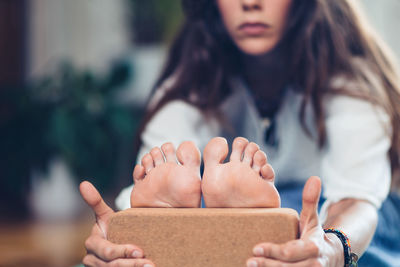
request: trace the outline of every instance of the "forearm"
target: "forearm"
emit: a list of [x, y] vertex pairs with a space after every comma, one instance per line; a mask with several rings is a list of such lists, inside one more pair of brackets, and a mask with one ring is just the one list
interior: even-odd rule
[[376, 208], [368, 202], [354, 199], [346, 199], [331, 205], [328, 209], [328, 215], [326, 220], [323, 225], [324, 228], [336, 228], [342, 230], [349, 238], [351, 245], [352, 252], [356, 253], [359, 257], [362, 255], [368, 246], [375, 232], [378, 218]]

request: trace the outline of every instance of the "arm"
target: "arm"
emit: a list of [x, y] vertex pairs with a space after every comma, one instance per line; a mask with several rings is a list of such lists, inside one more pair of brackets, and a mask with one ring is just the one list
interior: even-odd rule
[[[375, 232], [377, 224], [377, 211], [375, 206], [366, 201], [354, 199], [345, 199], [331, 205], [328, 209], [328, 216], [322, 228], [334, 228], [342, 230], [343, 232], [347, 234], [350, 241], [352, 252], [357, 254], [360, 257], [368, 246]], [[339, 239], [333, 234], [327, 234], [332, 239]], [[339, 241], [339, 247], [343, 252], [343, 247]]]
[[256, 247], [254, 251], [255, 259], [265, 263], [295, 262], [305, 266], [313, 265], [318, 266], [343, 266], [343, 247], [339, 239], [333, 234], [325, 234], [323, 229], [330, 227], [340, 229], [349, 236], [353, 252], [360, 256], [368, 246], [375, 231], [377, 220], [377, 209], [386, 197], [390, 186], [390, 163], [387, 156], [391, 143], [390, 134], [390, 117], [381, 109], [365, 101], [344, 96], [336, 96], [329, 99], [326, 104], [327, 110], [326, 119], [327, 143], [322, 155], [321, 168], [321, 175], [324, 180], [324, 195], [327, 200], [324, 219], [323, 226], [318, 223], [317, 207], [320, 191], [320, 181], [314, 178], [308, 180], [303, 192], [303, 209], [300, 216], [301, 225], [300, 229], [301, 239], [281, 245], [260, 244], [261, 248]]

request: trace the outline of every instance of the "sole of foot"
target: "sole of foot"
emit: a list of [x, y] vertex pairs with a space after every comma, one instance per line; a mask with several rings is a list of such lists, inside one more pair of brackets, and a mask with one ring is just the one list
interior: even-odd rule
[[236, 138], [232, 145], [232, 150], [229, 162], [224, 163], [229, 150], [226, 139], [219, 137], [211, 139], [204, 150], [203, 156], [204, 162], [204, 172], [202, 182], [202, 191], [206, 207], [213, 208], [224, 207], [253, 208], [276, 208], [280, 207], [280, 199], [279, 194], [274, 185], [274, 180], [275, 176], [274, 171], [268, 163], [265, 153], [260, 150], [258, 145], [241, 137]]
[[143, 156], [140, 164], [136, 165], [133, 173], [134, 185], [131, 195], [131, 207], [182, 207], [195, 208], [200, 207], [201, 197], [200, 163], [201, 159], [200, 151], [193, 142], [186, 141], [181, 144], [176, 151], [172, 143], [164, 143], [161, 148], [157, 147], [153, 148], [150, 153]]

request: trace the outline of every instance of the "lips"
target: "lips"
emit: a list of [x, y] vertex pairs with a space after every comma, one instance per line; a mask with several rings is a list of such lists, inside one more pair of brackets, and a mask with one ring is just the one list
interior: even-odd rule
[[264, 23], [244, 23], [239, 26], [239, 30], [248, 35], [255, 36], [263, 34], [266, 30], [267, 31], [270, 26]]

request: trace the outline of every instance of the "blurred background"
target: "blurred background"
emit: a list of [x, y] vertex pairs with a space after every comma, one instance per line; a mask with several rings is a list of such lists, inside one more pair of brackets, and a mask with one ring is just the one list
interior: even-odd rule
[[[94, 184], [112, 207], [116, 196], [123, 187], [131, 184], [131, 174], [134, 163], [133, 147], [135, 132], [143, 114], [146, 101], [154, 82], [161, 70], [168, 46], [176, 33], [183, 18], [179, 0], [0, 0], [0, 262], [0, 266], [76, 266], [85, 254], [84, 243], [94, 222], [94, 217], [79, 195], [78, 186], [81, 181], [88, 180]], [[360, 0], [372, 24], [393, 50], [398, 60], [400, 53], [400, 37], [398, 30], [400, 23], [400, 0]]]

